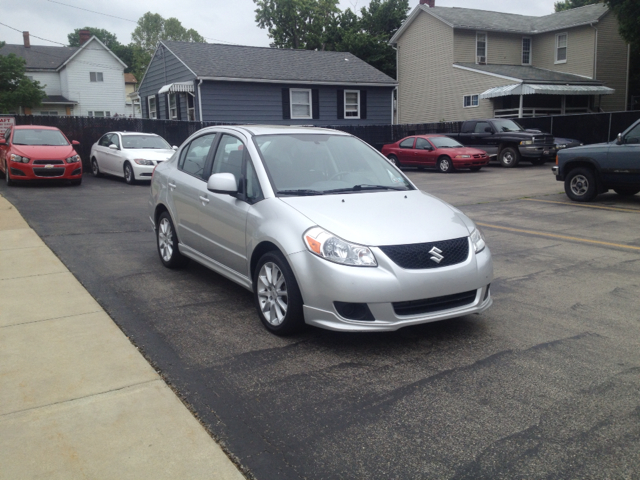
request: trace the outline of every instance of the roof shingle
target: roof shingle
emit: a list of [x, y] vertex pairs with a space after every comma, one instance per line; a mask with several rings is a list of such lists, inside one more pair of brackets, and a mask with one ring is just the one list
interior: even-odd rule
[[25, 47], [22, 45], [14, 45], [6, 44], [0, 51], [0, 55], [8, 55], [12, 53], [19, 57], [24, 58], [26, 62], [26, 68], [36, 70], [56, 70], [78, 50], [78, 47], [68, 47], [42, 46], [36, 45], [29, 47]]

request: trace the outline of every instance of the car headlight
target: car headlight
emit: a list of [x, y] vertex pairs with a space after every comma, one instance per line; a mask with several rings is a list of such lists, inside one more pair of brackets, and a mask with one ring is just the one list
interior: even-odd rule
[[80, 156], [76, 154], [70, 157], [66, 158], [66, 162], [69, 163], [76, 163], [80, 161]]
[[478, 253], [485, 249], [486, 245], [485, 241], [484, 236], [480, 229], [476, 227], [471, 234], [470, 238], [475, 250], [475, 253]]
[[340, 264], [353, 266], [372, 267], [377, 267], [377, 262], [373, 253], [368, 247], [351, 243], [344, 240], [330, 233], [319, 227], [312, 227], [303, 234], [303, 240], [310, 252], [329, 261]]
[[150, 160], [142, 159], [134, 159], [134, 162], [140, 165], [154, 166], [154, 162]]
[[534, 144], [535, 140], [536, 139], [533, 139], [529, 140], [524, 140], [520, 142], [520, 145], [530, 145]]
[[455, 158], [471, 158], [471, 155], [456, 155]]
[[26, 157], [23, 157], [19, 155], [13, 154], [10, 155], [10, 160], [14, 162], [23, 163], [29, 163], [30, 159]]

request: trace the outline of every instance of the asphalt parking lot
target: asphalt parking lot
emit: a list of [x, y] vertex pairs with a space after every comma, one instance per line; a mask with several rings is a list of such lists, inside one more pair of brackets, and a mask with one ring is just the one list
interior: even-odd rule
[[169, 271], [160, 264], [147, 212], [148, 184], [129, 186], [122, 179], [85, 177], [83, 186], [51, 185], [0, 186], [0, 195], [4, 195], [95, 298], [248, 475], [258, 479], [389, 479], [640, 478], [640, 195], [624, 199], [611, 192], [586, 205], [570, 202], [550, 172], [550, 164], [535, 167], [524, 163], [517, 169], [504, 169], [493, 165], [476, 172], [439, 173], [406, 169], [407, 175], [421, 188], [455, 205], [482, 227], [494, 257], [493, 307], [483, 314], [385, 333], [350, 334], [311, 329], [294, 337], [280, 338], [267, 333], [259, 322], [250, 293], [193, 262], [183, 271]]

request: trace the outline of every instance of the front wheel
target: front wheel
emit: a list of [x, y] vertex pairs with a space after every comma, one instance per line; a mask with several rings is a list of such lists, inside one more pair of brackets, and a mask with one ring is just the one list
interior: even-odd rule
[[178, 239], [169, 213], [165, 211], [159, 216], [156, 230], [157, 242], [157, 247], [160, 258], [164, 266], [172, 269], [184, 267], [189, 262], [188, 258], [183, 256], [179, 251], [178, 246]]
[[5, 181], [7, 186], [11, 186], [15, 185], [15, 182], [11, 179], [10, 174], [10, 169], [7, 163], [5, 163]]
[[272, 251], [264, 254], [260, 259], [256, 267], [254, 278], [254, 297], [259, 316], [266, 329], [277, 335], [288, 335], [301, 330], [305, 325], [304, 321], [302, 296], [293, 272], [285, 258], [279, 251]]
[[592, 201], [597, 195], [596, 178], [592, 170], [585, 168], [575, 168], [569, 172], [564, 183], [566, 195], [572, 200], [582, 202]]
[[126, 163], [124, 166], [124, 176], [126, 183], [130, 185], [134, 185], [136, 182], [135, 175], [132, 167], [130, 163]]
[[438, 159], [438, 164], [437, 162], [438, 170], [442, 173], [450, 173], [454, 171], [454, 168], [451, 159], [448, 157], [442, 157]]
[[399, 168], [401, 166], [399, 161], [397, 157], [394, 155], [389, 155], [388, 158], [389, 161], [397, 167]]
[[516, 148], [512, 147], [504, 147], [498, 155], [498, 159], [500, 163], [503, 167], [510, 168], [516, 167], [520, 160], [520, 153]]
[[98, 177], [102, 176], [98, 163], [95, 157], [91, 161], [91, 167], [92, 174], [94, 177]]
[[632, 196], [640, 192], [640, 188], [626, 187], [621, 187], [617, 188], [614, 188], [614, 191], [620, 196], [626, 197], [627, 196]]

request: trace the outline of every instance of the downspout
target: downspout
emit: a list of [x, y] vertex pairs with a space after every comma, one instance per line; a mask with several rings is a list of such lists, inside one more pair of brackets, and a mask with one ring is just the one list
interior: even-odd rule
[[204, 121], [203, 120], [202, 106], [201, 93], [201, 86], [203, 82], [203, 81], [201, 78], [198, 84], [198, 98], [199, 112], [200, 122]]
[[627, 112], [629, 103], [628, 104], [629, 98], [629, 81], [630, 59], [630, 44], [628, 44], [627, 66], [626, 77], [626, 83], [625, 104], [625, 112], [626, 110]]
[[395, 119], [394, 123], [393, 108], [393, 90], [392, 93], [392, 124], [399, 124], [399, 104], [400, 106], [399, 97], [399, 69], [398, 52], [398, 48], [391, 46], [396, 52], [396, 82], [398, 82], [398, 86], [396, 86], [394, 90], [396, 93], [396, 100]]
[[[598, 36], [598, 29], [591, 24], [589, 25], [595, 30], [594, 47], [594, 52], [593, 73], [593, 79], [597, 81], [597, 64]], [[600, 104], [600, 100], [599, 98], [598, 105], [598, 111], [601, 110]]]

